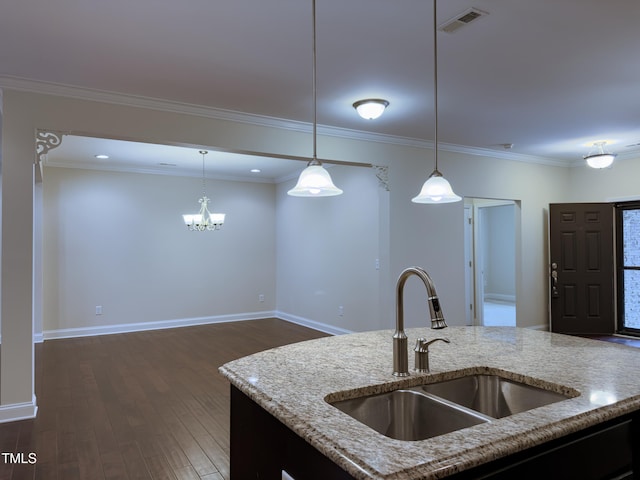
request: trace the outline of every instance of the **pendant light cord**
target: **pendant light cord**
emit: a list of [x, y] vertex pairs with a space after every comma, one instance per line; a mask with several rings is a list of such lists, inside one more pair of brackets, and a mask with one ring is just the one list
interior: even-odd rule
[[434, 59], [434, 120], [435, 124], [434, 131], [434, 149], [435, 171], [438, 171], [438, 72], [437, 37], [436, 6], [437, 0], [433, 0], [433, 45], [434, 51], [433, 55]]
[[312, 162], [317, 162], [317, 148], [316, 144], [317, 130], [317, 91], [316, 82], [317, 84], [316, 73], [316, 1], [312, 0], [312, 21], [313, 25], [312, 30], [312, 47], [313, 57], [312, 80], [313, 102], [313, 157]]

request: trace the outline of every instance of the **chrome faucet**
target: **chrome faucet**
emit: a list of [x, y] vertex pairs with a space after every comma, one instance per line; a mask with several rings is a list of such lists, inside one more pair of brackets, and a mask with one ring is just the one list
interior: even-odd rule
[[408, 363], [408, 341], [404, 329], [403, 289], [407, 279], [412, 275], [418, 276], [422, 281], [427, 289], [429, 310], [431, 319], [431, 329], [438, 329], [446, 328], [447, 325], [443, 316], [438, 297], [432, 280], [425, 270], [419, 267], [409, 267], [402, 272], [398, 279], [396, 289], [396, 328], [393, 338], [393, 375], [400, 377], [409, 376]]

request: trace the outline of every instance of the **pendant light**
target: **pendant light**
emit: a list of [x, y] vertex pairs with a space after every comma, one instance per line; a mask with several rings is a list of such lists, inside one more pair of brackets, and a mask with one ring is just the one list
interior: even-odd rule
[[411, 200], [412, 202], [425, 204], [440, 203], [450, 203], [460, 201], [462, 198], [454, 193], [450, 184], [442, 175], [438, 168], [438, 106], [437, 45], [436, 6], [436, 0], [433, 0], [433, 35], [434, 39], [433, 43], [434, 47], [434, 106], [435, 123], [434, 140], [434, 154], [435, 162], [434, 169], [427, 180], [423, 185], [419, 194]]
[[317, 103], [316, 80], [316, 1], [312, 0], [312, 12], [313, 28], [312, 32], [313, 40], [313, 73], [312, 77], [313, 103], [313, 157], [306, 168], [301, 173], [295, 187], [287, 192], [289, 196], [308, 197], [323, 197], [340, 195], [344, 192], [335, 186], [329, 174], [325, 169], [317, 158]]
[[589, 167], [596, 169], [600, 169], [609, 167], [613, 162], [617, 154], [608, 153], [604, 151], [604, 146], [608, 142], [604, 141], [599, 141], [601, 142], [596, 142], [592, 145], [599, 148], [597, 153], [590, 153], [583, 157]]

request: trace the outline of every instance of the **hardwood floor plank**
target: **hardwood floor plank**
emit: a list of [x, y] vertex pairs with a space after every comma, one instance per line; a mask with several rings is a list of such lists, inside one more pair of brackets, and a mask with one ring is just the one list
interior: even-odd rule
[[33, 446], [34, 451], [37, 452], [37, 460], [38, 464], [52, 464], [56, 462], [57, 442], [57, 434], [55, 430], [48, 429], [41, 431], [36, 431], [35, 434], [36, 435], [35, 442]]
[[153, 331], [47, 341], [36, 345], [36, 392], [39, 408], [37, 419], [0, 425], [0, 451], [28, 454], [31, 450], [37, 454], [37, 463], [19, 468], [0, 462], [0, 480], [135, 480], [170, 479], [229, 480], [229, 384], [218, 372], [218, 367], [226, 362], [262, 350], [290, 343], [326, 336], [322, 333], [276, 319], [265, 319]]
[[81, 478], [87, 479], [104, 480], [104, 475], [101, 463], [101, 458], [93, 429], [79, 430], [76, 434], [76, 452], [78, 465]]
[[112, 451], [101, 454], [101, 463], [105, 480], [129, 480], [126, 465], [120, 451]]
[[175, 472], [181, 471], [186, 468], [193, 469], [187, 457], [180, 446], [172, 435], [168, 435], [164, 437], [161, 447], [164, 455], [171, 469]]
[[62, 463], [58, 463], [57, 474], [58, 479], [70, 480], [86, 480], [81, 477], [78, 464], [74, 461], [75, 462]]
[[53, 462], [41, 462], [39, 459], [36, 467], [34, 479], [37, 480], [58, 480], [57, 465]]
[[[211, 460], [220, 474], [225, 478], [230, 478], [230, 472], [229, 449], [224, 448], [210, 435], [204, 435], [206, 436], [197, 437], [197, 441], [203, 450]], [[228, 444], [228, 441], [223, 442]]]
[[176, 470], [174, 470], [177, 480], [201, 480], [201, 478], [194, 469], [190, 466], [186, 466]]
[[75, 432], [67, 432], [63, 431], [58, 433], [57, 438], [57, 451], [56, 460], [59, 465], [62, 464], [72, 463], [76, 462], [76, 439]]
[[130, 480], [151, 480], [152, 478], [140, 450], [136, 442], [131, 442], [122, 445], [120, 452], [125, 463]]
[[173, 471], [169, 466], [166, 458], [161, 455], [146, 458], [147, 464], [152, 477], [155, 480], [176, 480], [176, 476]]

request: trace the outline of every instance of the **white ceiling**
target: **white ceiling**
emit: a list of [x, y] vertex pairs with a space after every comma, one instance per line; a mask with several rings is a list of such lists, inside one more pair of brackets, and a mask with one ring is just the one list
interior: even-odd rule
[[[303, 122], [312, 121], [311, 46], [311, 0], [108, 0], [3, 0], [0, 9], [0, 87], [27, 79]], [[439, 139], [441, 143], [506, 153], [502, 144], [515, 144], [509, 153], [519, 158], [576, 164], [595, 141], [608, 140], [608, 149], [624, 157], [640, 153], [640, 0], [441, 0], [438, 4], [438, 25], [474, 6], [489, 14], [453, 33], [438, 33]], [[422, 0], [317, 0], [317, 59], [318, 123], [331, 127], [427, 141], [433, 140], [433, 86], [432, 1]], [[354, 101], [367, 97], [386, 98], [391, 104], [381, 119], [370, 121], [359, 119], [351, 106]], [[155, 150], [153, 162], [164, 156]]]
[[[307, 165], [301, 161], [248, 154], [243, 154], [178, 146], [152, 144], [129, 141], [71, 135], [64, 135], [59, 146], [49, 150], [43, 161], [44, 165], [49, 166], [65, 167], [182, 176], [201, 176], [203, 172], [203, 157], [199, 152], [206, 151], [204, 158], [205, 175], [209, 178], [267, 183], [277, 183], [294, 177]], [[96, 158], [96, 155], [108, 155], [108, 159]]]

